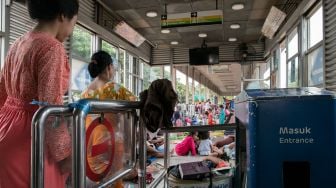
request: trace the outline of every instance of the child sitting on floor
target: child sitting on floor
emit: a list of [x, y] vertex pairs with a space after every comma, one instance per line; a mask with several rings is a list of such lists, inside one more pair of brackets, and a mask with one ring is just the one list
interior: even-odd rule
[[175, 147], [175, 151], [177, 155], [181, 156], [185, 156], [189, 154], [190, 150], [191, 152], [191, 153], [194, 157], [197, 153], [196, 152], [196, 147], [195, 143], [197, 139], [197, 132], [190, 132], [188, 136], [183, 139], [182, 142], [178, 143]]
[[209, 131], [205, 131], [203, 132], [199, 132], [199, 136], [200, 142], [198, 147], [198, 151], [200, 155], [207, 156], [217, 156], [223, 153], [217, 148], [217, 147], [213, 145], [211, 140], [210, 139], [210, 133]]

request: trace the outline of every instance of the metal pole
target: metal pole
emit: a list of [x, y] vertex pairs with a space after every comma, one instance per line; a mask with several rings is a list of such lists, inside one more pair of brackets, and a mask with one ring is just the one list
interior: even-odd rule
[[72, 168], [72, 176], [73, 188], [81, 188], [86, 187], [86, 183], [85, 179], [86, 173], [86, 168], [85, 163], [86, 159], [85, 136], [86, 138], [85, 131], [85, 119], [88, 113], [116, 112], [118, 112], [132, 109], [136, 109], [140, 108], [140, 102], [121, 101], [109, 100], [104, 100], [104, 101], [93, 99], [82, 99], [77, 102], [75, 107], [74, 116], [74, 121], [75, 125], [73, 128], [72, 142], [73, 146], [72, 154], [73, 159]]
[[48, 117], [48, 116], [53, 115], [71, 115], [72, 113], [72, 108], [71, 108], [67, 106], [47, 106], [39, 109], [34, 115], [32, 122], [32, 127], [31, 150], [31, 187], [34, 188], [43, 188], [44, 186], [44, 140], [45, 124]]
[[139, 187], [141, 188], [145, 188], [146, 186], [146, 157], [147, 159], [146, 152], [147, 144], [146, 133], [146, 129], [144, 124], [140, 121], [139, 132], [139, 166], [140, 168], [138, 172]]
[[101, 184], [99, 184], [98, 188], [104, 188], [109, 185], [113, 183], [115, 181], [122, 177], [128, 173], [132, 171], [132, 168], [126, 168], [128, 169], [124, 169], [126, 170], [120, 174], [119, 174], [111, 179], [107, 180], [109, 181], [104, 182]]
[[[104, 182], [97, 187], [101, 188], [105, 187], [113, 182], [118, 179], [122, 177], [131, 171], [132, 171], [132, 169], [136, 167], [136, 147], [133, 147], [131, 158], [131, 162], [127, 169], [122, 173], [105, 182]], [[136, 144], [136, 130], [138, 122], [137, 115], [135, 111], [135, 110], [131, 112], [131, 125], [134, 125], [130, 128], [132, 129], [131, 134], [130, 140], [131, 139], [132, 139], [131, 144], [131, 146], [135, 146]]]
[[136, 151], [136, 139], [137, 141], [136, 131], [139, 126], [139, 118], [135, 110], [132, 114], [133, 118], [132, 119], [133, 123], [131, 124], [133, 125], [132, 129], [132, 133], [131, 138], [133, 139], [132, 142], [132, 146], [134, 146], [133, 151], [132, 160], [133, 164], [132, 165], [134, 169], [136, 166], [136, 158], [137, 160]]
[[86, 177], [86, 168], [85, 164], [86, 160], [85, 136], [85, 122], [86, 112], [81, 109], [76, 109], [74, 113], [75, 114], [74, 119], [74, 123], [72, 139], [73, 148], [72, 153], [72, 173], [73, 187], [76, 188], [85, 188], [86, 186], [85, 175]]
[[170, 133], [177, 132], [185, 132], [202, 131], [207, 131], [224, 130], [235, 130], [236, 128], [236, 124], [226, 124], [222, 125], [218, 125], [208, 126], [209, 125], [202, 126], [195, 126], [179, 127], [175, 127], [163, 128], [160, 130], [165, 131]]
[[165, 132], [165, 151], [164, 166], [166, 172], [165, 173], [165, 181], [164, 179], [165, 185], [167, 184], [168, 186], [168, 178], [169, 174], [168, 173], [168, 169], [170, 161], [170, 149], [169, 134], [170, 136], [169, 132]]

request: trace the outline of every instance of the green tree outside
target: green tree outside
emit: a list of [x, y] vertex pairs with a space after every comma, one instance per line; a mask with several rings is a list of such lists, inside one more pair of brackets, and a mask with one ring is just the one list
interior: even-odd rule
[[176, 91], [178, 95], [179, 104], [180, 103], [186, 103], [186, 85], [181, 83], [179, 80], [177, 80], [176, 85]]
[[75, 26], [72, 37], [71, 47], [73, 56], [82, 60], [84, 60], [87, 62], [89, 62], [91, 58], [91, 34], [77, 26]]
[[143, 63], [143, 89], [148, 89], [151, 82], [150, 81], [150, 74], [151, 70], [150, 66], [145, 63]]
[[117, 50], [118, 52], [117, 48], [107, 42], [103, 40], [102, 43], [102, 50], [108, 52], [112, 57], [113, 58], [117, 59]]

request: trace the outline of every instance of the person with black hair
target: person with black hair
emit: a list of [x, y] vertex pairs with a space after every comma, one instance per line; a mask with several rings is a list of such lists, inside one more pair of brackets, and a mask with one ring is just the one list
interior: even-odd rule
[[[34, 114], [39, 107], [38, 105], [30, 104], [34, 99], [44, 103], [37, 104], [63, 105], [63, 96], [68, 88], [69, 76], [70, 69], [66, 52], [62, 43], [72, 32], [77, 19], [79, 5], [78, 0], [27, 0], [28, 10], [30, 17], [38, 22], [33, 29], [16, 40], [11, 46], [7, 54], [4, 66], [0, 74], [0, 154], [0, 187], [8, 187], [23, 188], [30, 187], [30, 168], [31, 148], [31, 122]], [[46, 132], [46, 147], [44, 169], [45, 187], [52, 188], [60, 188], [65, 187], [65, 181], [68, 175], [69, 170], [67, 165], [71, 158], [71, 139], [66, 125], [62, 124], [53, 128], [47, 125]]]
[[191, 155], [195, 156], [197, 154], [196, 149], [196, 142], [198, 139], [198, 132], [190, 132], [181, 142], [176, 145], [174, 149], [176, 154], [180, 156], [185, 156], [189, 154], [190, 151], [191, 153]]
[[225, 122], [225, 114], [226, 116], [224, 106], [222, 104], [218, 107], [220, 107], [219, 118], [219, 124], [224, 124]]
[[[104, 51], [98, 51], [92, 55], [90, 64], [88, 66], [89, 73], [93, 80], [88, 87], [82, 94], [82, 98], [108, 99], [115, 100], [121, 100], [134, 101], [136, 98], [131, 92], [124, 87], [112, 81], [114, 76], [114, 70], [116, 69], [113, 65], [113, 61], [110, 55]], [[114, 156], [115, 159], [122, 159], [124, 155], [124, 136], [124, 132], [117, 125], [117, 118], [115, 114], [106, 114], [105, 112], [104, 116], [112, 125], [115, 132], [115, 148], [107, 144], [111, 137], [104, 125], [99, 125], [92, 131], [91, 135], [87, 135], [89, 142], [87, 146], [87, 152], [88, 150], [87, 159], [90, 170], [87, 167], [87, 177], [92, 181], [86, 181], [92, 184], [98, 184], [103, 179], [105, 175], [101, 176], [97, 178], [90, 173], [91, 170], [95, 174], [103, 174], [109, 165], [109, 159], [112, 154], [106, 155], [106, 153], [102, 153], [95, 155], [95, 149], [104, 146], [104, 148], [110, 148], [115, 149]], [[110, 172], [115, 172], [119, 170], [123, 167], [123, 163], [119, 161], [115, 161], [112, 165]], [[86, 129], [88, 130], [91, 124], [97, 116], [93, 115], [89, 115], [86, 120]], [[121, 178], [115, 182], [113, 187], [124, 187]]]
[[107, 52], [103, 51], [98, 51], [92, 55], [90, 64], [88, 65], [88, 69], [89, 73], [93, 80], [88, 87], [82, 94], [82, 98], [110, 99], [117, 100], [123, 100], [134, 101], [136, 98], [128, 89], [118, 84], [113, 81], [115, 68], [113, 64], [113, 61], [111, 57]]
[[208, 131], [201, 131], [199, 133], [199, 137], [200, 141], [199, 143], [198, 150], [199, 154], [203, 156], [217, 156], [223, 153], [215, 146], [213, 144], [210, 138], [210, 132]]

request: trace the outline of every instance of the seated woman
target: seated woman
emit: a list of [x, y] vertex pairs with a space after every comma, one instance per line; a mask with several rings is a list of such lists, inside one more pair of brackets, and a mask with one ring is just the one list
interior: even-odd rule
[[196, 132], [190, 132], [188, 136], [185, 137], [182, 141], [183, 142], [178, 143], [174, 148], [177, 155], [181, 156], [185, 156], [189, 154], [190, 151], [193, 156], [195, 156], [197, 154], [196, 151], [196, 145], [195, 143], [198, 138], [197, 137], [198, 133]]
[[150, 143], [154, 145], [157, 150], [161, 152], [164, 152], [164, 142], [165, 144], [164, 137], [162, 136], [157, 136], [148, 141], [150, 142]]
[[160, 158], [164, 157], [164, 137], [157, 136], [151, 139], [148, 133], [147, 134], [147, 148], [146, 146], [147, 154], [147, 158], [149, 159], [154, 157], [155, 158]]
[[150, 144], [147, 140], [147, 149], [146, 147], [147, 153], [147, 158], [149, 159], [153, 157], [159, 158], [163, 158], [164, 157], [164, 153], [163, 152], [158, 150], [155, 146], [154, 144]]

